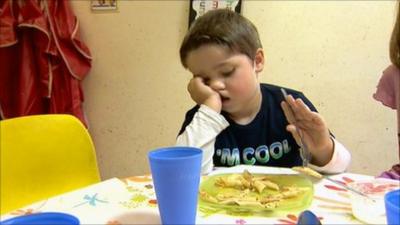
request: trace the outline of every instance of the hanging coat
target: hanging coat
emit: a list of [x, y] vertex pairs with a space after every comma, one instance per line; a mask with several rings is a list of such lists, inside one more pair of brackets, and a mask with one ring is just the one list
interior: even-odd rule
[[79, 37], [79, 23], [70, 6], [68, 0], [0, 0], [0, 105], [1, 118], [10, 118], [19, 116], [52, 113], [64, 113], [74, 115], [87, 125], [82, 109], [83, 95], [81, 83], [91, 68], [91, 55], [89, 50]]

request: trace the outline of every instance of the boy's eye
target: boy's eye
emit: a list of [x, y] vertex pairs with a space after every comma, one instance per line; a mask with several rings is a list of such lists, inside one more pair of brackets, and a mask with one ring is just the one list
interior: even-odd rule
[[209, 85], [210, 81], [210, 79], [208, 78], [203, 78], [203, 80], [204, 84]]
[[235, 70], [235, 68], [231, 69], [232, 70], [222, 72], [222, 75], [225, 77], [227, 77], [233, 74]]

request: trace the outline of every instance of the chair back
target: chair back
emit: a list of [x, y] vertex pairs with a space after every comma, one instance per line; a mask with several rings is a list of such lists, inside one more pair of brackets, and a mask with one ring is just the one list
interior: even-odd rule
[[19, 117], [0, 121], [0, 150], [1, 154], [0, 183], [1, 215], [34, 202], [98, 182], [100, 179], [94, 146], [91, 138], [87, 130], [79, 120], [71, 115], [50, 114], [48, 115], [39, 115]]

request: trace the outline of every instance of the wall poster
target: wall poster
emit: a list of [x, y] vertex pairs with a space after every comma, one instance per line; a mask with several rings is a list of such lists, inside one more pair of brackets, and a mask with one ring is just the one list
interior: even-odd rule
[[215, 9], [226, 8], [233, 10], [238, 13], [242, 12], [241, 11], [241, 6], [242, 0], [190, 0], [189, 19], [189, 27], [195, 19], [207, 12], [207, 11]]
[[117, 10], [117, 0], [91, 0], [91, 9], [94, 11], [110, 11]]

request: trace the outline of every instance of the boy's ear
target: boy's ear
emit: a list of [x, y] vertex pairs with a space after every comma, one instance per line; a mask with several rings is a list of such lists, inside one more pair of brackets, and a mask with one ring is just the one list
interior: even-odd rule
[[255, 71], [258, 73], [262, 71], [264, 67], [265, 60], [264, 56], [264, 52], [262, 48], [258, 48], [260, 49], [257, 49], [254, 62], [255, 64]]

